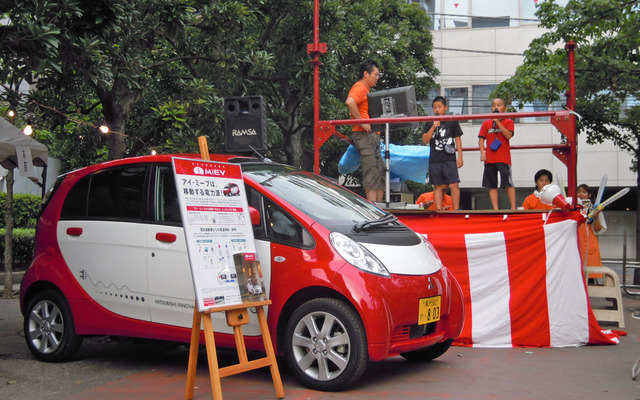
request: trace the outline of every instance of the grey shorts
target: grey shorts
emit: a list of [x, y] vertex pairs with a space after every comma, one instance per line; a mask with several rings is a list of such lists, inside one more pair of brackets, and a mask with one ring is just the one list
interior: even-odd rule
[[373, 190], [384, 190], [385, 186], [385, 172], [384, 163], [380, 151], [380, 139], [378, 134], [374, 133], [368, 133], [361, 131], [356, 131], [352, 133], [352, 142], [360, 154], [362, 173], [362, 185], [365, 192]]

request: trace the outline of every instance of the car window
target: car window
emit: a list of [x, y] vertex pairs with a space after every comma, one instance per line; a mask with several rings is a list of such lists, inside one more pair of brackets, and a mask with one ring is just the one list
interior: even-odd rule
[[154, 215], [155, 221], [168, 223], [174, 225], [181, 225], [181, 218], [178, 200], [175, 186], [175, 182], [172, 168], [169, 166], [159, 166], [156, 170], [154, 192]]
[[90, 218], [94, 217], [101, 218], [135, 220], [140, 220], [144, 219], [146, 197], [145, 184], [146, 166], [132, 166], [123, 168], [115, 168], [98, 172], [92, 175], [89, 191], [87, 215]]
[[247, 196], [248, 205], [255, 208], [259, 212], [261, 216], [259, 225], [253, 225], [254, 238], [263, 240], [267, 238], [265, 227], [263, 222], [264, 220], [264, 211], [262, 205], [262, 197], [260, 193], [254, 189], [249, 186], [245, 184], [245, 192]]
[[146, 220], [146, 172], [148, 167], [143, 165], [115, 168], [97, 172], [77, 182], [67, 195], [61, 211], [61, 219], [83, 218], [98, 219]]
[[88, 192], [90, 180], [90, 177], [86, 177], [74, 185], [67, 195], [64, 202], [61, 212], [61, 219], [86, 218]]
[[247, 163], [242, 166], [244, 174], [252, 179], [280, 198], [323, 225], [328, 229], [350, 231], [355, 223], [371, 220], [376, 220], [384, 216], [385, 212], [376, 207], [371, 203], [353, 193], [326, 179], [288, 166], [277, 164], [255, 164]]
[[264, 197], [264, 204], [266, 228], [268, 238], [275, 242], [279, 242], [290, 245], [305, 247], [313, 246], [313, 240], [311, 236], [296, 220], [280, 207], [268, 199]]

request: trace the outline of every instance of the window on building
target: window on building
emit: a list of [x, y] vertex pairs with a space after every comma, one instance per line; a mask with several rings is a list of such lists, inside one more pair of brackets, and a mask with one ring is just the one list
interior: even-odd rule
[[[522, 0], [522, 7], [523, 13], [522, 15], [523, 21], [521, 22], [525, 24], [530, 23], [537, 23], [537, 18], [535, 15], [538, 5], [542, 3], [542, 2], [546, 0]], [[567, 6], [568, 0], [555, 0], [555, 3], [563, 7]]]
[[447, 100], [448, 104], [448, 110], [450, 114], [458, 115], [465, 114], [469, 114], [468, 104], [469, 102], [469, 89], [466, 87], [460, 87], [456, 88], [444, 88], [444, 95]]
[[[472, 109], [472, 113], [474, 114], [491, 113], [491, 105], [490, 92], [497, 86], [494, 84], [492, 85], [474, 85], [472, 88], [472, 99], [471, 103]], [[483, 120], [472, 120], [472, 123], [477, 124], [482, 124]]]
[[443, 28], [441, 25], [443, 24], [441, 6], [441, 0], [411, 0], [412, 3], [418, 4], [421, 8], [425, 10], [430, 17], [431, 21], [430, 30], [438, 30]]
[[[452, 28], [469, 27], [469, 0], [457, 0], [455, 1], [444, 1], [444, 26], [441, 26], [441, 28]], [[435, 0], [436, 2], [439, 0]]]
[[[524, 103], [524, 104], [522, 109], [517, 111], [527, 112], [544, 111], [549, 111], [549, 106], [547, 103], [540, 100], [535, 100], [531, 102]], [[548, 122], [550, 117], [528, 117], [526, 118], [521, 118], [516, 121], [521, 123], [544, 122]], [[515, 108], [518, 109], [517, 105]]]
[[491, 1], [481, 0], [472, 0], [472, 4], [471, 8], [472, 14], [472, 28], [504, 27], [515, 26], [519, 25], [519, 2], [512, 0], [495, 0]]
[[[521, 24], [535, 24], [539, 22], [535, 15], [538, 5], [547, 0], [456, 0], [407, 0], [408, 2], [417, 4], [427, 12], [431, 18], [431, 29], [436, 30], [451, 28], [469, 27], [474, 28], [484, 28], [517, 26]], [[555, 0], [555, 3], [563, 7], [567, 6], [568, 0]]]
[[432, 113], [432, 103], [434, 98], [440, 95], [440, 88], [438, 85], [436, 88], [432, 88], [429, 92], [427, 98], [419, 100], [417, 102], [424, 110], [426, 115], [431, 115]]
[[628, 110], [634, 107], [638, 107], [640, 106], [640, 102], [636, 97], [629, 95], [624, 101], [621, 106], [621, 113], [620, 117], [625, 118], [629, 117], [627, 110]]

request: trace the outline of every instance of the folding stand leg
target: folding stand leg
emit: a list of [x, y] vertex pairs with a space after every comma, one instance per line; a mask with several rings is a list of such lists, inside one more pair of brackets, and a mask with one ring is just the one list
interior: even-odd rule
[[211, 381], [213, 397], [214, 400], [222, 400], [221, 382], [217, 354], [214, 337], [212, 322], [210, 313], [203, 314], [203, 321], [207, 355]]
[[188, 371], [185, 395], [185, 400], [191, 400], [194, 395], [194, 390], [199, 344], [200, 328], [202, 315], [198, 312], [197, 303], [194, 309], [194, 313], [190, 346], [188, 366]]
[[271, 340], [263, 306], [256, 306], [257, 314], [267, 357], [271, 361], [270, 368], [277, 398], [281, 399], [285, 396], [280, 374]]
[[[193, 399], [196, 372], [201, 322], [203, 326], [213, 395], [213, 400], [222, 400], [221, 378], [255, 369], [269, 366], [271, 373], [277, 398], [284, 398], [284, 390], [279, 372], [273, 347], [270, 336], [263, 305], [271, 304], [269, 300], [265, 301], [223, 307], [219, 307], [216, 311], [224, 311], [227, 319], [227, 324], [233, 328], [239, 363], [219, 369], [211, 315], [211, 311], [203, 312], [194, 311], [194, 317], [193, 322], [185, 399], [189, 400]], [[249, 322], [248, 313], [248, 307], [255, 307], [263, 339], [267, 357], [249, 361], [241, 327]]]

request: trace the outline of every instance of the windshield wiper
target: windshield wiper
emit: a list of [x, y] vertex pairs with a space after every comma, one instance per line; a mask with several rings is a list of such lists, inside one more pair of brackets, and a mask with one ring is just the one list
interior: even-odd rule
[[355, 224], [353, 228], [355, 232], [360, 232], [367, 229], [377, 226], [384, 225], [388, 223], [397, 221], [397, 217], [393, 214], [390, 213], [377, 220], [370, 220]]

